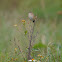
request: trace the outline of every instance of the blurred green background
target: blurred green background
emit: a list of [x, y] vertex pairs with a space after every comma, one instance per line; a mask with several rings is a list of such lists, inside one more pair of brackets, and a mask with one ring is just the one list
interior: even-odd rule
[[[62, 51], [62, 45], [61, 47], [62, 43], [62, 14], [57, 13], [61, 11], [62, 11], [62, 0], [0, 0], [0, 52], [7, 52], [12, 50], [12, 46], [13, 47], [15, 48], [14, 43], [14, 38], [16, 38], [16, 43], [18, 39], [19, 41], [20, 39], [20, 45], [21, 49], [22, 49], [24, 50], [26, 45], [27, 48], [28, 44], [28, 39], [29, 38], [25, 37], [23, 28], [21, 20], [22, 22], [22, 20], [26, 20], [26, 22], [27, 23], [29, 22], [28, 15], [29, 12], [33, 12], [36, 16], [37, 14], [37, 19], [35, 29], [34, 35], [37, 31], [38, 33], [38, 34], [35, 40], [36, 42], [37, 43], [41, 41], [43, 45], [44, 44], [47, 46], [48, 43], [51, 42], [55, 43], [56, 44], [60, 45], [61, 49], [60, 47], [60, 51]], [[15, 28], [13, 25], [16, 24], [19, 26]], [[26, 28], [28, 25], [26, 24]], [[18, 31], [19, 29], [20, 31], [20, 32]]]

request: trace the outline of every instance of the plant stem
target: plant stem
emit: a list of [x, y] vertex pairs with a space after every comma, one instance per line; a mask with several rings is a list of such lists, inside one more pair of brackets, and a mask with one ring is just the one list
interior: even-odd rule
[[29, 42], [28, 54], [28, 60], [31, 59], [31, 45], [33, 37], [34, 28], [35, 26], [35, 21], [33, 27], [32, 31]]

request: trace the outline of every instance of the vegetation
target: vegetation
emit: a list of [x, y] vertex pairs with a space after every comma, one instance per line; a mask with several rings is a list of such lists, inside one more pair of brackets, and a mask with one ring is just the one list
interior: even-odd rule
[[34, 31], [32, 37], [33, 37], [31, 41], [32, 41], [31, 46], [31, 61], [34, 62], [32, 61], [43, 62], [62, 62], [62, 45], [61, 47], [62, 43], [62, 0], [8, 0], [10, 1], [6, 0], [0, 0], [0, 62], [28, 62], [28, 55], [29, 45], [29, 41], [32, 29], [31, 28], [33, 27], [33, 23], [29, 20], [28, 15], [29, 12], [33, 12], [37, 17], [37, 19], [35, 23]]

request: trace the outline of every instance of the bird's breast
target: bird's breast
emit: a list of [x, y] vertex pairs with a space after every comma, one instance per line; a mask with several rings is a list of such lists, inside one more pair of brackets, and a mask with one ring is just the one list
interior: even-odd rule
[[31, 20], [32, 19], [35, 17], [31, 14], [28, 14], [28, 16]]

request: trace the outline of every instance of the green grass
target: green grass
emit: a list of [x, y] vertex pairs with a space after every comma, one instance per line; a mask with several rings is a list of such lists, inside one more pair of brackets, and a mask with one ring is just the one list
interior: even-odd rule
[[[25, 30], [21, 21], [24, 20], [26, 20], [26, 25], [27, 31], [28, 32], [30, 28], [28, 24], [29, 20], [27, 17], [28, 16], [28, 12], [32, 12], [36, 15], [37, 15], [38, 18], [36, 22], [34, 33], [34, 36], [38, 31], [38, 33], [35, 39], [32, 40], [35, 40], [35, 44], [34, 44], [33, 48], [38, 49], [36, 48], [40, 48], [40, 51], [35, 53], [34, 49], [33, 52], [32, 56], [37, 60], [39, 60], [37, 56], [37, 54], [41, 54], [42, 56], [47, 57], [49, 57], [48, 61], [47, 61], [46, 60], [44, 57], [43, 61], [44, 62], [45, 60], [46, 62], [50, 61], [51, 62], [57, 62], [55, 61], [61, 62], [62, 60], [62, 46], [61, 48], [62, 42], [62, 15], [58, 15], [57, 13], [58, 11], [62, 11], [62, 9], [61, 0], [46, 0], [48, 1], [44, 0], [44, 3], [45, 7], [43, 10], [42, 6], [43, 7], [41, 3], [41, 0], [26, 0], [28, 1], [24, 0], [18, 1], [18, 3], [16, 4], [18, 4], [16, 9], [13, 8], [12, 7], [14, 7], [10, 4], [12, 4], [12, 0], [11, 1], [11, 3], [9, 0], [9, 4], [7, 0], [6, 2], [4, 1], [3, 0], [1, 5], [0, 3], [0, 59], [1, 57], [0, 61], [3, 62], [8, 62], [8, 61], [12, 59], [10, 58], [18, 58], [18, 60], [14, 61], [11, 62], [23, 61], [21, 62], [25, 61], [24, 60], [23, 55], [25, 58], [26, 60], [27, 54], [26, 55], [29, 41], [27, 35], [24, 34], [24, 33], [26, 30]], [[23, 53], [23, 54], [22, 56], [22, 52], [21, 54], [17, 56], [17, 55], [19, 52], [19, 50], [17, 45], [19, 45], [21, 50], [25, 51]], [[17, 48], [18, 50], [17, 49], [17, 54], [15, 54], [14, 49]], [[44, 53], [46, 53], [45, 49], [46, 51], [45, 46], [48, 50], [47, 54]], [[15, 24], [19, 25], [16, 27], [12, 26]], [[10, 10], [10, 8], [14, 9], [12, 10]], [[14, 39], [15, 37], [15, 41], [14, 43]], [[5, 56], [4, 58], [2, 57]], [[9, 56], [9, 60], [8, 58]], [[5, 6], [2, 6], [3, 5]], [[14, 12], [11, 12], [12, 11]], [[39, 43], [40, 42], [42, 43]]]

